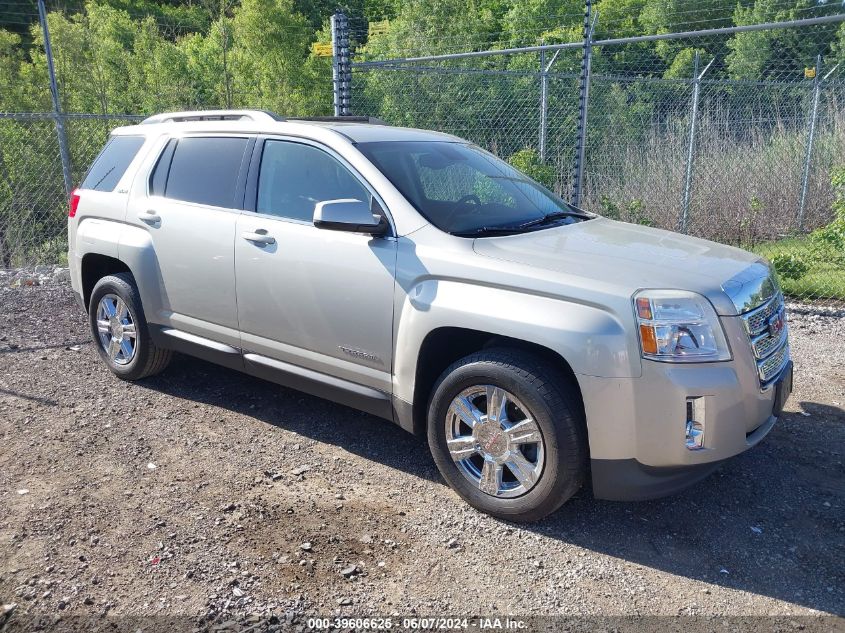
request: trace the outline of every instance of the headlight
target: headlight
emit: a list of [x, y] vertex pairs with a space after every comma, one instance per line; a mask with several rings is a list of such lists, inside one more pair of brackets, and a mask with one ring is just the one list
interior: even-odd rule
[[730, 360], [731, 357], [719, 319], [709, 301], [699, 294], [677, 290], [644, 290], [634, 295], [634, 306], [643, 357], [664, 362], [701, 362]]

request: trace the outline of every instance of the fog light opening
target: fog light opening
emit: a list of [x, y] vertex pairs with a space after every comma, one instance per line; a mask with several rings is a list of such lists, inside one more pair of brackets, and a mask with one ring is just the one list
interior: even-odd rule
[[699, 450], [704, 448], [705, 431], [704, 414], [704, 401], [703, 397], [686, 398], [685, 442], [687, 450]]

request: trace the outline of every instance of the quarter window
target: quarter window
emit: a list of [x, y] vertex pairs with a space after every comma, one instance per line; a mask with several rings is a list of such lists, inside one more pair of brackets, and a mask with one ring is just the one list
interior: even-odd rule
[[138, 136], [113, 136], [108, 142], [100, 154], [94, 162], [80, 187], [82, 189], [110, 192], [114, 190], [123, 175], [131, 162], [144, 143], [144, 137]]
[[357, 199], [371, 204], [371, 197], [368, 191], [356, 177], [337, 160], [325, 152], [312, 146], [296, 142], [268, 140], [264, 145], [259, 173], [257, 207], [258, 212], [311, 223], [316, 203], [338, 199]]
[[155, 196], [163, 196], [165, 191], [169, 171], [174, 151], [177, 143], [177, 139], [170, 139], [158, 160], [150, 178], [149, 194]]
[[[188, 137], [177, 140], [164, 187], [164, 196], [172, 199], [219, 207], [230, 208], [240, 207], [234, 201], [236, 187], [247, 142], [247, 138], [223, 137]], [[162, 178], [159, 173], [165, 166], [162, 159], [152, 177], [153, 191], [157, 193]], [[166, 159], [167, 149], [161, 158]]]

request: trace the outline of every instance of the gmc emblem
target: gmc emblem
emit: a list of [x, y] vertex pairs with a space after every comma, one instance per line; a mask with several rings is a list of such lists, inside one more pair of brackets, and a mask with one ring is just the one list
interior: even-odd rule
[[785, 325], [785, 314], [783, 309], [782, 309], [768, 319], [767, 325], [769, 333], [771, 337], [779, 336], [783, 330]]

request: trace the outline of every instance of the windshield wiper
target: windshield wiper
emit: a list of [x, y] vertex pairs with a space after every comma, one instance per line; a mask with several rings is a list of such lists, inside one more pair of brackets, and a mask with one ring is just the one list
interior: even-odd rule
[[453, 235], [464, 237], [477, 237], [487, 235], [508, 235], [517, 233], [521, 230], [520, 226], [485, 226], [472, 229], [452, 232]]
[[527, 228], [548, 224], [557, 220], [568, 217], [575, 217], [583, 219], [590, 219], [592, 216], [580, 211], [572, 210], [562, 210], [549, 213], [539, 218], [525, 222], [514, 228], [521, 230]]
[[570, 217], [576, 217], [587, 220], [593, 217], [583, 212], [574, 210], [568, 210], [566, 211], [557, 211], [549, 213], [541, 217], [519, 224], [514, 225], [492, 226], [485, 226], [464, 231], [453, 232], [452, 234], [463, 237], [475, 237], [487, 235], [507, 235], [520, 233], [527, 229], [551, 223], [559, 219]]

